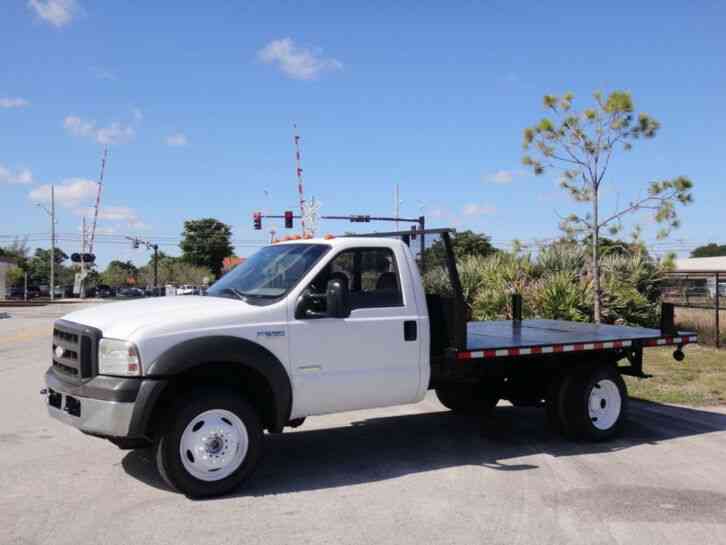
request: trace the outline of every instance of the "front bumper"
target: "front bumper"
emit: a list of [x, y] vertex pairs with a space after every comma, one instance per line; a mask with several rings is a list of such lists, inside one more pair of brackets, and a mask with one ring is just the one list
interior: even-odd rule
[[132, 379], [98, 376], [82, 385], [72, 384], [60, 379], [51, 367], [45, 374], [46, 391], [45, 389], [47, 409], [50, 416], [89, 434], [112, 438], [141, 438], [145, 436], [149, 416], [154, 402], [164, 385], [163, 381], [136, 378]]

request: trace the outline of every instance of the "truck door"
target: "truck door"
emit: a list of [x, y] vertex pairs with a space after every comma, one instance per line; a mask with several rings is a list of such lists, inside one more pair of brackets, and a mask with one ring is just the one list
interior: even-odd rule
[[[326, 317], [291, 319], [289, 330], [294, 393], [293, 416], [301, 416], [414, 402], [419, 389], [420, 335], [417, 330], [418, 314], [412, 294], [402, 291], [400, 268], [392, 249], [384, 247], [360, 248], [341, 250], [307, 288], [314, 294], [324, 294], [329, 280], [336, 279], [348, 283], [352, 311], [348, 318], [330, 318]], [[320, 298], [320, 311], [324, 313], [324, 298]]]

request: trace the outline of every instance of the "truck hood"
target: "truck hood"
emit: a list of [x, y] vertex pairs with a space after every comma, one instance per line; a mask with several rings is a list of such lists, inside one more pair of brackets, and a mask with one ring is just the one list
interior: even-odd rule
[[161, 326], [171, 323], [180, 325], [187, 321], [202, 322], [224, 316], [234, 315], [237, 321], [250, 321], [260, 308], [236, 299], [204, 296], [176, 296], [174, 297], [158, 297], [128, 301], [107, 303], [73, 312], [62, 318], [66, 320], [100, 329], [105, 337], [130, 339], [135, 331], [146, 326]]

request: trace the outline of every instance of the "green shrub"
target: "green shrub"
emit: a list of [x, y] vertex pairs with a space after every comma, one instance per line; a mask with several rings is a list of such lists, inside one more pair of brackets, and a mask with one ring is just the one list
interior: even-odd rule
[[[528, 318], [544, 318], [577, 321], [588, 321], [592, 319], [593, 296], [588, 248], [582, 245], [557, 243], [542, 249], [537, 256], [500, 252], [487, 257], [467, 256], [457, 261], [464, 297], [472, 309], [473, 318], [479, 320], [512, 319], [511, 294], [515, 291], [523, 296], [523, 317]], [[664, 275], [665, 267], [643, 253], [606, 255], [601, 262], [603, 297], [603, 321], [607, 323], [619, 323], [652, 327], [657, 324], [660, 300], [658, 286]], [[426, 271], [424, 282], [427, 292], [451, 295], [451, 288], [447, 271], [441, 267]]]

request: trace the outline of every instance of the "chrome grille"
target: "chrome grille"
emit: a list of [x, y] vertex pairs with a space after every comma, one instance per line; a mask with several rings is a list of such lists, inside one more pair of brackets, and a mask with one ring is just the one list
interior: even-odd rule
[[55, 371], [67, 379], [76, 382], [80, 382], [93, 376], [95, 368], [95, 361], [100, 331], [67, 321], [59, 320], [55, 324], [53, 331], [52, 356], [52, 364]]

